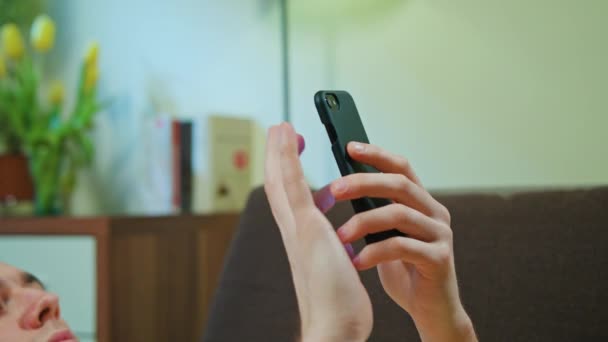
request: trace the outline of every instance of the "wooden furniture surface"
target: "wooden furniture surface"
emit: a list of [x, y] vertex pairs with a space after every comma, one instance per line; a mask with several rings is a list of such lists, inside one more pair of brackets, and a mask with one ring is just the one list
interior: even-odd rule
[[97, 323], [97, 342], [141, 341], [197, 341], [202, 335], [209, 305], [219, 279], [223, 264], [223, 260], [238, 222], [238, 214], [218, 214], [201, 216], [68, 218], [0, 218], [0, 235], [85, 235], [94, 237], [96, 241]]

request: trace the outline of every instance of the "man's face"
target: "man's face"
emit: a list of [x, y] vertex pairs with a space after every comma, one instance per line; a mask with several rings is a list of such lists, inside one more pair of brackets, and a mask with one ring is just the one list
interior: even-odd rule
[[41, 283], [32, 275], [0, 262], [0, 342], [72, 342], [77, 340], [70, 331], [67, 325], [60, 317], [60, 310], [57, 296], [46, 292]]

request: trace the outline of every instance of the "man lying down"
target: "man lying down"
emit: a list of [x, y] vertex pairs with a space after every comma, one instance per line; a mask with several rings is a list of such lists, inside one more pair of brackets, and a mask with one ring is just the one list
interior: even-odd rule
[[0, 342], [73, 342], [78, 340], [71, 331], [65, 321], [61, 319], [58, 297], [46, 291], [44, 285], [33, 275], [1, 262], [0, 263]]

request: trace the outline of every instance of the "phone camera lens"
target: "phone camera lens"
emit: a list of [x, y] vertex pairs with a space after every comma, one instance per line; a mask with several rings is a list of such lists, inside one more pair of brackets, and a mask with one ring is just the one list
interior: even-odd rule
[[333, 94], [327, 94], [325, 98], [328, 105], [332, 110], [338, 110], [340, 107], [337, 97]]

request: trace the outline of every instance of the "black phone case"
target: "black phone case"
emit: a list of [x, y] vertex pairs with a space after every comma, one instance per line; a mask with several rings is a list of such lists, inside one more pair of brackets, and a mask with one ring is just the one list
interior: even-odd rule
[[[353, 141], [369, 143], [368, 138], [353, 99], [349, 93], [345, 91], [320, 91], [315, 94], [314, 101], [320, 118], [326, 129], [332, 145], [332, 151], [339, 168], [341, 174], [344, 176], [355, 173], [366, 172], [371, 173], [379, 171], [372, 167], [355, 161], [348, 155], [346, 147], [349, 142]], [[365, 197], [359, 199], [351, 200], [352, 207], [356, 213], [362, 212], [392, 203], [390, 200], [381, 198], [371, 198]], [[369, 244], [397, 236], [406, 236], [402, 232], [394, 229], [366, 235], [365, 240], [367, 244]], [[338, 101], [339, 107], [332, 109], [325, 99], [328, 94], [334, 96]]]

